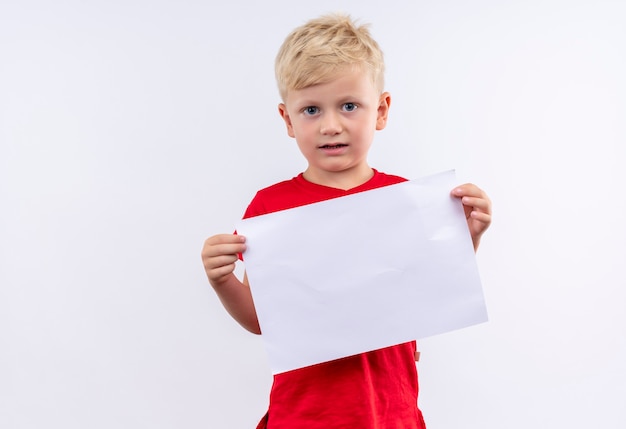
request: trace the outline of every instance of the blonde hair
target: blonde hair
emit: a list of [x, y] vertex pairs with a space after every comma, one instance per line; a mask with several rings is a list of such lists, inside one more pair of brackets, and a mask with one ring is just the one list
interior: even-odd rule
[[369, 72], [374, 84], [378, 91], [382, 93], [384, 85], [384, 63], [383, 54], [378, 44], [371, 36], [368, 25], [358, 25], [346, 14], [329, 14], [309, 21], [291, 32], [284, 41], [276, 57], [275, 66], [276, 79], [281, 97], [284, 101], [289, 90], [301, 89], [330, 80], [346, 68], [362, 68]]

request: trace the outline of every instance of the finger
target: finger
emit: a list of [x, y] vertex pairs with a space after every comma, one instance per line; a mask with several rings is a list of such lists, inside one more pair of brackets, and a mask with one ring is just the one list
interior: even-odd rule
[[244, 236], [236, 234], [219, 234], [211, 237], [205, 240], [205, 246], [208, 245], [228, 244], [237, 243], [242, 243], [246, 240]]
[[483, 212], [475, 211], [471, 211], [470, 215], [472, 219], [483, 223], [487, 225], [491, 223], [491, 215], [487, 213]]
[[238, 256], [235, 254], [229, 254], [225, 255], [221, 255], [213, 257], [205, 258], [204, 261], [204, 265], [207, 270], [212, 270], [224, 266], [228, 265], [233, 264], [238, 260]]
[[201, 253], [203, 259], [215, 256], [227, 254], [235, 254], [245, 252], [245, 237], [240, 235], [232, 234], [222, 234], [213, 236], [205, 240]]
[[463, 196], [462, 199], [462, 204], [484, 212], [490, 212], [491, 202], [485, 198], [475, 197]]
[[452, 195], [458, 197], [468, 196], [473, 197], [486, 197], [484, 191], [477, 186], [471, 183], [467, 183], [454, 188], [451, 192]]
[[210, 280], [217, 281], [230, 274], [234, 271], [235, 267], [235, 263], [231, 263], [233, 264], [224, 265], [207, 271], [207, 275]]
[[237, 243], [235, 244], [229, 244], [207, 245], [203, 248], [201, 254], [203, 259], [212, 258], [224, 255], [228, 255], [235, 256], [240, 253], [243, 253], [246, 249], [246, 245], [242, 243]]

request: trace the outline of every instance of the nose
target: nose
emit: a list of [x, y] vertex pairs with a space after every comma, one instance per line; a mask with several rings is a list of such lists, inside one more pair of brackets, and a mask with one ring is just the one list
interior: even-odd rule
[[322, 116], [320, 120], [320, 133], [323, 135], [335, 135], [341, 133], [342, 129], [341, 120], [335, 112], [325, 112]]

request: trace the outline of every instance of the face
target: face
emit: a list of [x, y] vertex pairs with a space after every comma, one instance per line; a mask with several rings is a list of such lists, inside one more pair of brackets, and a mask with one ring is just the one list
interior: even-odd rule
[[334, 186], [339, 183], [346, 188], [360, 185], [371, 177], [372, 172], [367, 163], [367, 154], [372, 143], [375, 131], [385, 128], [391, 98], [388, 93], [379, 94], [367, 72], [356, 69], [339, 74], [335, 80], [298, 90], [288, 90], [284, 104], [279, 104], [279, 111], [286, 124], [288, 135], [296, 139], [300, 150], [309, 163], [304, 175], [307, 180], [323, 185]]

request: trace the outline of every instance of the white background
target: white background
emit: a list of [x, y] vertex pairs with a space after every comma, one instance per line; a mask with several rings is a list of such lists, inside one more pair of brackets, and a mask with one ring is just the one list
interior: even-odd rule
[[207, 282], [199, 257], [203, 239], [215, 233], [230, 232], [257, 189], [298, 174], [305, 166], [293, 140], [288, 138], [275, 108], [279, 101], [273, 78], [273, 59], [288, 31], [320, 13], [343, 10], [368, 23], [387, 56], [387, 88], [393, 97], [389, 127], [377, 135], [369, 160], [377, 169], [413, 178], [455, 167], [461, 180], [479, 183], [494, 200], [494, 222], [477, 255], [491, 321], [485, 324], [421, 341], [420, 402], [430, 429], [469, 428], [623, 428], [626, 423], [625, 227], [626, 59], [626, 2], [605, 0], [479, 1], [234, 1], [1, 1], [0, 11], [0, 428], [252, 428], [266, 410], [271, 377], [260, 339], [242, 330], [225, 312]]

